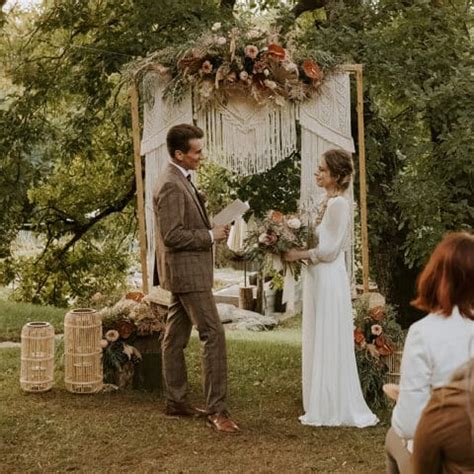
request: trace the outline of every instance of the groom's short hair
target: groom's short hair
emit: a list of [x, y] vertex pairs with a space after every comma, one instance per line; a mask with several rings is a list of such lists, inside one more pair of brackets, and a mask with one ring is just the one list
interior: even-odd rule
[[171, 157], [171, 158], [175, 158], [175, 152], [180, 151], [184, 153], [188, 152], [190, 148], [189, 141], [193, 139], [199, 139], [203, 138], [204, 134], [203, 130], [196, 126], [189, 124], [178, 124], [180, 125], [173, 126], [168, 132], [166, 140], [167, 144], [168, 151]]

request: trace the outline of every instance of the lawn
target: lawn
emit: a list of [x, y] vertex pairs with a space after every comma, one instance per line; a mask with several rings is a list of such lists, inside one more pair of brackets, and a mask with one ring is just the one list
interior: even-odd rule
[[[301, 413], [299, 323], [289, 322], [279, 329], [265, 333], [228, 332], [229, 384], [229, 403], [233, 415], [242, 427], [242, 434], [235, 436], [218, 435], [206, 426], [204, 420], [168, 419], [162, 415], [163, 402], [159, 394], [130, 391], [95, 395], [72, 395], [64, 390], [61, 357], [58, 353], [56, 368], [56, 386], [46, 394], [26, 394], [21, 392], [18, 385], [20, 357], [19, 349], [2, 349], [0, 353], [0, 472], [163, 472], [384, 472], [383, 441], [387, 427], [388, 413], [380, 414], [384, 422], [378, 426], [361, 430], [350, 428], [313, 428], [300, 425], [297, 418]], [[201, 404], [199, 342], [194, 335], [187, 353], [192, 400]]]
[[31, 321], [43, 321], [50, 322], [55, 329], [56, 333], [63, 333], [63, 322], [67, 309], [63, 309], [50, 306], [43, 306], [26, 303], [18, 303], [7, 301], [0, 299], [0, 341], [20, 341], [21, 329], [24, 324]]

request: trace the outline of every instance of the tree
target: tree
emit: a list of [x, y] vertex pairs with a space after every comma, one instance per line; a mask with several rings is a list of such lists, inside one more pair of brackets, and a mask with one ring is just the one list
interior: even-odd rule
[[[4, 132], [0, 139], [2, 189], [10, 190], [2, 196], [1, 233], [4, 280], [17, 279], [16, 297], [30, 301], [64, 304], [72, 298], [84, 298], [96, 291], [108, 291], [125, 277], [130, 256], [130, 240], [135, 229], [133, 212], [135, 208], [132, 151], [127, 85], [121, 74], [124, 65], [134, 59], [174, 42], [178, 42], [220, 19], [222, 13], [213, 1], [127, 1], [81, 2], [67, 0], [60, 2], [45, 1], [38, 12], [13, 12], [6, 17], [7, 21], [0, 40], [1, 61], [5, 69], [10, 92], [0, 109], [0, 126]], [[9, 243], [24, 223], [31, 224], [36, 231], [45, 236], [45, 250], [38, 257], [13, 259], [9, 254]], [[109, 284], [104, 276], [104, 268], [98, 264], [101, 258], [108, 267]], [[227, 13], [232, 2], [224, 2], [223, 8]]]

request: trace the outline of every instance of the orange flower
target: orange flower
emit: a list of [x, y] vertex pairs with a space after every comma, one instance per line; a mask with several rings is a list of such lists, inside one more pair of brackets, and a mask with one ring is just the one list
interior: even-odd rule
[[365, 337], [363, 332], [360, 328], [356, 328], [354, 331], [354, 340], [357, 345], [362, 345], [365, 341]]
[[375, 338], [374, 342], [380, 355], [385, 356], [390, 354], [394, 351], [393, 347], [389, 341], [382, 335], [381, 335], [376, 338]]
[[384, 310], [383, 306], [374, 306], [370, 311], [370, 315], [374, 320], [378, 321], [382, 321], [384, 317]]
[[145, 296], [142, 292], [138, 291], [131, 291], [133, 292], [129, 292], [125, 295], [125, 299], [132, 300], [138, 302], [140, 302], [143, 298]]
[[285, 60], [286, 53], [284, 48], [274, 43], [273, 43], [268, 46], [268, 54], [281, 60]]
[[123, 320], [116, 325], [116, 328], [119, 334], [122, 339], [126, 339], [130, 337], [130, 336], [133, 332], [135, 328], [134, 324], [132, 322]]
[[283, 218], [284, 218], [283, 214], [279, 211], [272, 210], [271, 212], [270, 210], [270, 218], [273, 222], [277, 224], [281, 224], [283, 222]]
[[314, 80], [315, 81], [320, 80], [322, 74], [320, 68], [317, 63], [313, 61], [308, 59], [303, 62], [303, 68], [305, 75], [309, 78]]

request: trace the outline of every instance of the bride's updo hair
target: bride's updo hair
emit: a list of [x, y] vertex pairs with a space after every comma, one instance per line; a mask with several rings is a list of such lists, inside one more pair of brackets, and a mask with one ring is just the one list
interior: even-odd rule
[[331, 176], [336, 180], [336, 184], [340, 190], [344, 191], [349, 187], [354, 169], [351, 154], [341, 149], [331, 149], [322, 154], [324, 158]]

